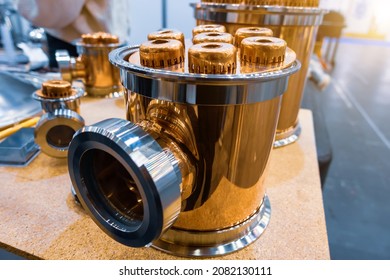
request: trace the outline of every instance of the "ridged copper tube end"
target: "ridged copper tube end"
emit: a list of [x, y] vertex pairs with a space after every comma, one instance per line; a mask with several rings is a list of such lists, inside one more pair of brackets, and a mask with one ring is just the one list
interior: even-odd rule
[[114, 44], [119, 43], [119, 38], [116, 36], [109, 33], [101, 32], [95, 32], [97, 33], [87, 34], [83, 34], [82, 37], [81, 35], [82, 43], [87, 44], [93, 45], [104, 44], [102, 45]]
[[208, 32], [206, 33], [201, 33], [194, 36], [193, 40], [193, 44], [205, 43], [209, 42], [213, 42], [226, 43], [233, 44], [233, 37], [230, 33], [216, 32]]
[[268, 65], [277, 63], [281, 63], [284, 61], [287, 44], [283, 39], [272, 37], [262, 37], [249, 37], [242, 40], [240, 49], [241, 63], [242, 65], [249, 64], [264, 65]]
[[48, 80], [50, 81], [43, 82], [42, 85], [41, 90], [37, 90], [37, 95], [38, 95], [44, 98], [61, 98], [68, 97], [74, 94], [74, 89], [73, 91], [71, 85], [69, 82], [62, 80]]
[[271, 37], [273, 36], [273, 32], [272, 30], [268, 28], [258, 27], [244, 27], [237, 29], [237, 30], [235, 34], [234, 39], [235, 46], [239, 48], [242, 40], [249, 37], [260, 36]]
[[184, 46], [180, 41], [172, 39], [158, 39], [156, 40], [148, 41], [140, 45], [140, 62], [142, 66], [153, 68], [164, 68], [183, 63], [185, 55], [184, 54]]
[[217, 24], [207, 24], [205, 25], [199, 25], [193, 28], [192, 33], [193, 37], [194, 37], [198, 34], [202, 33], [215, 32], [226, 32], [226, 30], [225, 26]]
[[197, 44], [190, 47], [188, 53], [189, 72], [193, 73], [206, 74], [231, 74], [235, 73], [236, 69], [236, 48], [232, 44], [224, 43], [200, 43], [202, 44]]
[[150, 41], [160, 39], [174, 39], [180, 41], [185, 47], [185, 38], [183, 33], [177, 30], [171, 29], [166, 29], [162, 30], [154, 32], [148, 34], [147, 39]]

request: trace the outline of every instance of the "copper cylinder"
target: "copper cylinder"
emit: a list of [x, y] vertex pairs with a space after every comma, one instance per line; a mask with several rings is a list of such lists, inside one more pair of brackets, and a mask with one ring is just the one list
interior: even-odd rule
[[226, 30], [225, 26], [217, 24], [208, 24], [204, 25], [199, 25], [193, 28], [192, 33], [192, 34], [194, 38], [197, 34], [211, 32], [226, 32]]
[[180, 41], [171, 39], [156, 39], [158, 40], [148, 41], [140, 45], [140, 61], [141, 65], [148, 67], [155, 68], [163, 68], [170, 67], [174, 65], [181, 64], [184, 62], [184, 49], [183, 45]]
[[196, 44], [210, 42], [216, 42], [233, 44], [233, 37], [230, 33], [214, 32], [208, 32], [204, 33], [201, 33], [194, 36], [193, 40], [193, 44]]
[[284, 59], [287, 45], [285, 41], [281, 39], [272, 37], [262, 37], [249, 37], [244, 39], [241, 43], [241, 47], [240, 54], [242, 63], [253, 63], [261, 65], [265, 65], [284, 62]]
[[272, 30], [268, 28], [258, 27], [252, 26], [254, 27], [245, 27], [237, 29], [234, 36], [234, 43], [236, 47], [240, 47], [241, 42], [244, 38], [258, 36], [273, 36], [273, 34]]
[[154, 32], [148, 34], [147, 39], [150, 41], [160, 39], [174, 39], [180, 41], [185, 47], [185, 39], [184, 34], [180, 31], [173, 29], [166, 29], [162, 30]]
[[191, 46], [188, 51], [188, 67], [190, 73], [217, 74], [230, 74], [235, 73], [236, 69], [236, 48], [232, 44], [224, 43], [202, 43]]
[[80, 39], [76, 40], [75, 43], [79, 56], [76, 58], [70, 57], [68, 51], [60, 49], [56, 51], [56, 57], [61, 73], [62, 79], [71, 82], [75, 80], [82, 80], [85, 86], [85, 89], [88, 95], [102, 97], [113, 97], [121, 95], [122, 86], [121, 85], [119, 71], [110, 64], [108, 60], [108, 53], [112, 50], [121, 46], [120, 40], [117, 36], [103, 32], [98, 32], [90, 34], [83, 34]]

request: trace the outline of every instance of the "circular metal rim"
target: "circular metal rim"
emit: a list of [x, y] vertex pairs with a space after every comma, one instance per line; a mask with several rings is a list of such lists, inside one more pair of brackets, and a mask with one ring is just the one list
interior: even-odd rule
[[84, 119], [77, 113], [69, 109], [57, 109], [53, 112], [49, 112], [42, 115], [40, 119], [35, 128], [34, 133], [35, 141], [40, 147], [41, 151], [50, 156], [58, 158], [65, 158], [67, 157], [69, 145], [66, 147], [56, 147], [48, 143], [46, 139], [48, 131], [58, 125], [63, 125], [67, 126], [71, 128], [75, 131], [77, 131], [83, 127], [85, 123]]
[[298, 122], [293, 128], [286, 131], [280, 133], [276, 133], [276, 135], [274, 143], [274, 148], [280, 148], [291, 144], [296, 142], [298, 140], [302, 130], [301, 127], [300, 123]]
[[[194, 257], [198, 258], [207, 257], [216, 257], [228, 254], [233, 253], [246, 247], [259, 239], [266, 229], [270, 221], [271, 213], [271, 203], [266, 193], [263, 199], [263, 203], [255, 214], [246, 221], [240, 224], [228, 229], [216, 231], [201, 231], [193, 232], [182, 230], [178, 230], [174, 228], [169, 229], [160, 239], [155, 242], [150, 246], [166, 253], [182, 257]], [[218, 238], [224, 241], [219, 245], [213, 244], [198, 244], [198, 246], [192, 245], [186, 246], [185, 243], [188, 238], [191, 238], [195, 240], [200, 240], [202, 236], [210, 236], [214, 237], [214, 241], [218, 243]], [[179, 237], [181, 241], [177, 243], [173, 243], [169, 240], [164, 240], [164, 238], [170, 231], [175, 237]]]
[[120, 43], [101, 44], [89, 44], [83, 43], [81, 38], [75, 40], [71, 43], [77, 47], [87, 48], [96, 49], [116, 48], [123, 46], [126, 43], [122, 41], [118, 42]]
[[298, 71], [301, 65], [297, 60], [290, 66], [284, 69], [273, 71], [262, 72], [242, 74], [204, 74], [180, 73], [162, 69], [155, 69], [133, 64], [125, 60], [124, 58], [132, 54], [138, 50], [139, 46], [135, 45], [136, 46], [128, 46], [116, 49], [109, 53], [109, 61], [115, 66], [127, 71], [146, 78], [158, 80], [167, 80], [177, 82], [195, 83], [199, 84], [222, 83], [226, 85], [238, 85], [252, 83], [260, 83], [288, 76]]
[[315, 7], [303, 7], [283, 6], [261, 5], [250, 5], [240, 4], [218, 3], [189, 3], [193, 8], [208, 9], [220, 9], [227, 12], [256, 12], [260, 14], [262, 13], [266, 14], [273, 13], [278, 14], [301, 15], [323, 15], [329, 12], [323, 8]]
[[[125, 245], [133, 247], [140, 247], [147, 246], [154, 240], [160, 236], [166, 225], [166, 210], [162, 200], [166, 198], [166, 187], [157, 186], [150, 174], [149, 159], [149, 163], [144, 163], [140, 165], [131, 157], [132, 147], [134, 143], [134, 139], [131, 141], [122, 139], [123, 135], [120, 130], [121, 125], [125, 124], [131, 126], [126, 128], [134, 128], [142, 134], [139, 139], [150, 140], [158, 145], [153, 138], [139, 127], [125, 120], [119, 119], [108, 119], [90, 126], [85, 127], [76, 133], [69, 147], [68, 160], [68, 167], [71, 180], [77, 196], [83, 208], [87, 211], [89, 215], [101, 229], [113, 239]], [[139, 225], [132, 226], [112, 215], [105, 205], [97, 205], [90, 198], [90, 191], [85, 185], [80, 173], [80, 163], [83, 156], [86, 152], [93, 149], [99, 149], [109, 154], [117, 160], [128, 172], [135, 182], [143, 200], [144, 214], [143, 218]], [[170, 210], [176, 211], [180, 211], [180, 200], [178, 200], [178, 205], [173, 206]], [[180, 197], [180, 188], [178, 185], [177, 195]], [[159, 148], [155, 144], [153, 148]], [[137, 148], [133, 152], [138, 153]], [[171, 220], [167, 222], [173, 222], [175, 218]], [[176, 171], [174, 176], [178, 177]]]
[[72, 87], [72, 90], [76, 91], [74, 92], [76, 93], [72, 95], [67, 97], [57, 98], [45, 98], [37, 94], [38, 91], [33, 92], [32, 97], [36, 100], [40, 101], [41, 102], [55, 103], [60, 102], [65, 102], [77, 100], [85, 95], [85, 91], [81, 88], [77, 87]]

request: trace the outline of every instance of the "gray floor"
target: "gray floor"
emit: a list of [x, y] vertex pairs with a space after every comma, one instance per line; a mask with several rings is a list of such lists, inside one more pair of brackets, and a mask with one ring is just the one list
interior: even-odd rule
[[331, 255], [332, 259], [390, 259], [390, 66], [390, 45], [351, 40], [343, 40], [337, 53], [335, 68], [332, 72], [332, 81], [330, 85], [324, 92], [318, 93], [318, 100], [322, 110], [327, 128], [333, 153], [333, 157], [324, 186], [324, 203]]
[[[305, 94], [316, 94], [316, 98], [322, 111], [328, 132], [333, 153], [333, 157], [324, 186], [324, 203], [331, 254], [331, 259], [390, 259], [390, 105], [390, 47], [350, 40], [341, 43], [337, 54], [336, 65], [332, 73], [332, 81], [329, 87], [323, 92], [313, 90]], [[0, 259], [19, 259], [21, 258], [0, 249]]]

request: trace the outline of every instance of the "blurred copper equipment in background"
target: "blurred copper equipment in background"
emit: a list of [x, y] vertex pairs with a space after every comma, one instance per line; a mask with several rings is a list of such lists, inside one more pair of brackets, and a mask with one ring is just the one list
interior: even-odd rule
[[280, 115], [276, 133], [275, 147], [280, 147], [295, 142], [298, 138], [301, 130], [299, 124], [298, 115], [304, 90], [309, 63], [316, 37], [318, 27], [321, 23], [325, 11], [319, 8], [319, 0], [230, 0], [208, 1], [203, 0], [202, 3], [197, 3], [191, 4], [195, 12], [195, 16], [198, 25], [216, 24], [225, 26], [227, 31], [233, 35], [240, 36], [236, 34], [241, 32], [240, 28], [250, 27], [267, 28], [273, 30], [273, 36], [278, 37], [286, 41], [289, 47], [293, 49], [297, 55], [297, 59], [301, 62], [302, 66], [301, 70], [296, 74], [290, 77], [287, 91], [283, 96]]
[[119, 70], [111, 65], [108, 59], [108, 55], [110, 51], [121, 46], [121, 44], [118, 37], [105, 32], [99, 32], [91, 34], [83, 34], [81, 38], [75, 42], [79, 56], [76, 58], [70, 57], [68, 52], [65, 50], [60, 50], [56, 51], [56, 58], [62, 75], [62, 79], [71, 82], [81, 79], [85, 87], [85, 90], [89, 96], [103, 97], [113, 97], [121, 95], [122, 88], [120, 82]]

